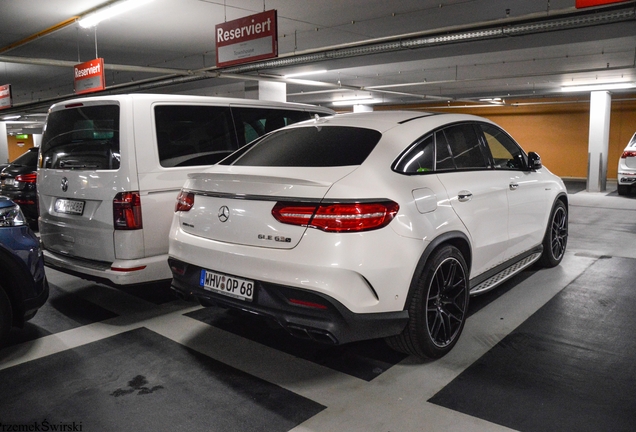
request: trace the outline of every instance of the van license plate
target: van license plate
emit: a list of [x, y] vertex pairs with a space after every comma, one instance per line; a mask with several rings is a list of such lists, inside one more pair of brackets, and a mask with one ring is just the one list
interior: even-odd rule
[[254, 281], [249, 280], [227, 275], [214, 272], [203, 269], [200, 275], [200, 284], [204, 289], [245, 301], [252, 301], [255, 289]]
[[83, 213], [85, 201], [81, 201], [66, 199], [57, 199], [55, 203], [55, 210], [57, 213], [61, 213], [77, 215], [82, 215]]

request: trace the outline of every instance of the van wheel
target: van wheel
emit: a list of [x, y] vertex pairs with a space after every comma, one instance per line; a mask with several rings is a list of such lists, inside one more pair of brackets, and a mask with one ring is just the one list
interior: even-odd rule
[[416, 286], [407, 303], [409, 318], [407, 325], [401, 334], [386, 339], [389, 346], [398, 351], [424, 358], [436, 359], [446, 355], [456, 344], [463, 329], [466, 319], [469, 300], [469, 286], [467, 266], [464, 258], [459, 250], [449, 245], [437, 250], [428, 261], [416, 282]]
[[617, 193], [622, 196], [624, 195], [628, 195], [630, 191], [630, 186], [628, 185], [619, 185], [621, 184], [617, 185]]
[[12, 307], [8, 296], [0, 284], [0, 346], [7, 336], [11, 328], [13, 319], [12, 312]]
[[539, 261], [540, 265], [546, 268], [554, 267], [560, 264], [566, 250], [568, 234], [568, 215], [566, 206], [561, 200], [557, 200], [553, 208], [546, 231], [543, 242], [543, 253]]

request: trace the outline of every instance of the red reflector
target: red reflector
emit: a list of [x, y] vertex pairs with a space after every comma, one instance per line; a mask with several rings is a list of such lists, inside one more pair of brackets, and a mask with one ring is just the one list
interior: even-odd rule
[[326, 305], [316, 303], [297, 299], [289, 298], [289, 302], [295, 305], [310, 307], [312, 308], [324, 310], [328, 308]]
[[142, 270], [146, 268], [146, 266], [138, 266], [140, 267], [127, 268], [123, 268], [111, 267], [112, 272], [113, 271], [122, 272], [129, 272]]
[[132, 230], [141, 229], [143, 226], [142, 222], [141, 201], [139, 192], [122, 192], [117, 194], [113, 200], [113, 212], [114, 228], [117, 230]]
[[72, 108], [79, 107], [83, 106], [83, 103], [75, 103], [71, 104], [65, 105], [65, 108]]
[[19, 182], [30, 183], [36, 183], [37, 178], [37, 174], [35, 173], [30, 173], [28, 174], [22, 174], [18, 175], [15, 177], [15, 181]]
[[181, 191], [178, 196], [175, 205], [175, 212], [182, 211], [187, 212], [193, 207], [194, 203], [194, 193], [189, 192]]
[[630, 157], [636, 157], [636, 151], [624, 151], [621, 157], [623, 159]]
[[279, 202], [275, 206], [272, 211], [272, 215], [280, 222], [295, 225], [307, 226], [320, 229], [327, 232], [358, 232], [378, 229], [388, 225], [397, 213], [400, 205], [391, 201], [369, 203], [342, 203], [309, 205]]
[[170, 267], [173, 273], [178, 275], [182, 276], [184, 275], [186, 270], [185, 265], [183, 266], [179, 266], [173, 265]]
[[31, 205], [35, 204], [35, 201], [31, 200], [14, 199], [13, 201], [18, 204], [23, 205], [21, 204]]

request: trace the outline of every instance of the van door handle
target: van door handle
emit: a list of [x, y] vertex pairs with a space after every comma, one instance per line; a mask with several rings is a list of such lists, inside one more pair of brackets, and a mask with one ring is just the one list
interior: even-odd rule
[[509, 189], [514, 191], [515, 190], [519, 187], [518, 183], [510, 183], [509, 185]]
[[463, 191], [458, 192], [458, 201], [461, 202], [467, 202], [471, 200], [473, 195], [471, 192], [466, 190], [461, 190]]

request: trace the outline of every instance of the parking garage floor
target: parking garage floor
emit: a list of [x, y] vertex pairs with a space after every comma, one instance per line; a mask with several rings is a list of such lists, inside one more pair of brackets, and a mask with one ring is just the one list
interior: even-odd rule
[[561, 265], [551, 270], [528, 269], [489, 294], [471, 299], [470, 316], [458, 344], [448, 356], [436, 361], [423, 361], [390, 351], [380, 339], [330, 348], [295, 339], [252, 318], [175, 299], [165, 286], [118, 290], [46, 269], [52, 289], [49, 301], [23, 330], [13, 329], [8, 346], [0, 351], [0, 425], [36, 425], [44, 430], [121, 431], [428, 431], [636, 431], [636, 302], [636, 198], [620, 197], [610, 188], [604, 193], [588, 193], [578, 183], [568, 183], [570, 206], [568, 251]]

